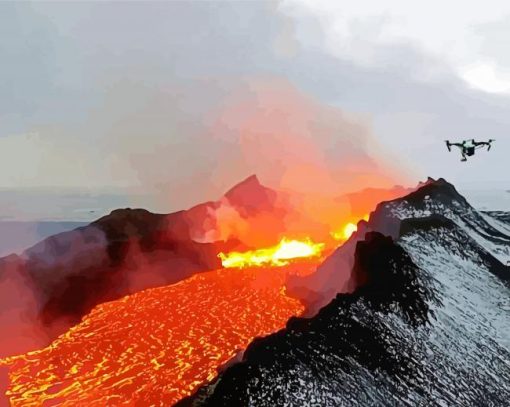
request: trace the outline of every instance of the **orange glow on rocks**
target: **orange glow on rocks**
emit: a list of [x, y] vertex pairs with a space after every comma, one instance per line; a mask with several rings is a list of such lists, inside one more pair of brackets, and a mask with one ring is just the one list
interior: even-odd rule
[[[343, 226], [340, 231], [335, 231], [331, 232], [331, 236], [336, 240], [340, 241], [344, 241], [348, 240], [351, 236], [351, 235], [357, 231], [357, 221], [356, 223], [352, 222], [349, 222]], [[369, 217], [368, 213], [367, 215], [363, 216], [362, 219], [366, 221], [368, 221]]]

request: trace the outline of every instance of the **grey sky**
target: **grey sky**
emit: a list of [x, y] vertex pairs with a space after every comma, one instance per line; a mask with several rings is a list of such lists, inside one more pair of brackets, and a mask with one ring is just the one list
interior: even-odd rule
[[[354, 149], [340, 133], [337, 144], [330, 133], [317, 136], [318, 155], [327, 166], [337, 167], [345, 152], [363, 155], [368, 152], [401, 164], [404, 181], [440, 175], [462, 186], [510, 186], [507, 158], [510, 145], [510, 73], [510, 32], [506, 23], [510, 17], [510, 7], [503, 2], [477, 2], [478, 6], [455, 2], [448, 6], [436, 1], [416, 9], [403, 1], [355, 3], [342, 2], [266, 2], [0, 3], [0, 187], [83, 187], [92, 190], [112, 186], [129, 186], [145, 193], [173, 194], [171, 207], [175, 209], [216, 196], [232, 183], [253, 172], [263, 172], [262, 180], [272, 181], [270, 170], [239, 157], [237, 140], [210, 131], [215, 125], [215, 115], [230, 105], [233, 94], [251, 95], [255, 91], [251, 81], [269, 80], [287, 84], [323, 110], [334, 105], [369, 128], [359, 131]], [[497, 138], [493, 152], [482, 152], [467, 163], [460, 163], [457, 155], [445, 152], [444, 138]], [[351, 127], [344, 122], [331, 124], [327, 125], [341, 133]], [[282, 153], [282, 160], [296, 156], [289, 145], [289, 154]], [[286, 166], [273, 158], [266, 166]], [[340, 172], [333, 172], [341, 184]]]

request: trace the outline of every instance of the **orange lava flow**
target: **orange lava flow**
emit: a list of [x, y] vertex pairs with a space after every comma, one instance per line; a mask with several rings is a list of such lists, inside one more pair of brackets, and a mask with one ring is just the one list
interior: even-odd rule
[[[0, 364], [9, 367], [9, 386], [6, 394], [12, 406], [122, 406], [168, 406], [189, 395], [200, 385], [216, 376], [217, 368], [229, 360], [248, 345], [254, 337], [268, 334], [282, 328], [290, 316], [302, 314], [303, 308], [300, 302], [287, 296], [284, 287], [286, 276], [291, 272], [296, 272], [296, 266], [269, 268], [223, 269], [195, 275], [174, 285], [146, 290], [115, 301], [99, 305], [76, 326], [44, 349], [0, 360]], [[312, 272], [312, 264], [301, 266], [301, 274]]]

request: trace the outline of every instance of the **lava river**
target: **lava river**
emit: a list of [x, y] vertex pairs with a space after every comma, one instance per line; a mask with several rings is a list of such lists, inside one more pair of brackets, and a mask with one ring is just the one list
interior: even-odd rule
[[61, 405], [66, 406], [111, 406], [128, 405], [149, 406], [170, 405], [190, 394], [201, 384], [214, 378], [218, 368], [247, 346], [254, 337], [268, 334], [282, 328], [290, 317], [303, 312], [303, 306], [296, 300], [285, 295], [284, 282], [289, 272], [304, 274], [313, 270], [313, 263], [280, 267], [247, 268], [241, 269], [221, 269], [196, 275], [174, 285], [146, 290], [115, 301], [99, 305], [76, 326], [44, 349], [0, 360], [0, 364], [9, 370], [9, 382], [6, 394], [13, 406]]

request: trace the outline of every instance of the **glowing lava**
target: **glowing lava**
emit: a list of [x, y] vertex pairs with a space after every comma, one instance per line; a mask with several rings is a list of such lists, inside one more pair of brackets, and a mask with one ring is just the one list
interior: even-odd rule
[[286, 265], [294, 259], [311, 258], [315, 258], [320, 256], [325, 246], [323, 243], [313, 243], [310, 239], [302, 240], [291, 240], [283, 238], [276, 246], [244, 252], [232, 252], [227, 254], [221, 253], [218, 255], [222, 262], [223, 267], [228, 268], [240, 268], [252, 266], [262, 266], [266, 265], [275, 266], [281, 266]]
[[[284, 282], [289, 273], [305, 274], [313, 271], [313, 264], [304, 265], [292, 264], [286, 267], [268, 268], [223, 269], [199, 274], [171, 286], [150, 289], [98, 306], [77, 325], [45, 349], [0, 360], [0, 364], [9, 367], [9, 386], [6, 394], [12, 406], [40, 406], [44, 405], [77, 406], [168, 406], [190, 394], [201, 384], [215, 377], [217, 368], [229, 360], [250, 343], [254, 337], [268, 334], [282, 328], [291, 316], [300, 314], [304, 309], [300, 302], [285, 295]], [[301, 246], [291, 244], [279, 258], [283, 260]]]
[[[81, 322], [44, 349], [0, 360], [0, 365], [9, 369], [9, 384], [6, 394], [12, 406], [37, 406], [48, 405], [71, 406], [164, 406], [171, 405], [189, 395], [201, 385], [215, 377], [218, 368], [231, 359], [257, 336], [264, 336], [282, 328], [291, 316], [301, 314], [304, 308], [300, 301], [286, 296], [284, 284], [289, 274], [307, 274], [313, 271], [326, 253], [325, 244], [306, 240], [283, 239], [273, 247], [241, 253], [235, 252], [219, 255], [225, 268], [195, 275], [174, 285], [146, 290], [96, 307]], [[345, 225], [342, 236], [350, 235], [354, 229], [349, 225]]]
[[[344, 226], [341, 230], [336, 232], [332, 232], [331, 235], [335, 240], [341, 241], [345, 241], [349, 239], [353, 233], [357, 231], [357, 223], [353, 223], [351, 222], [344, 225]], [[362, 220], [368, 221], [369, 217], [368, 213], [367, 215], [363, 216]]]

